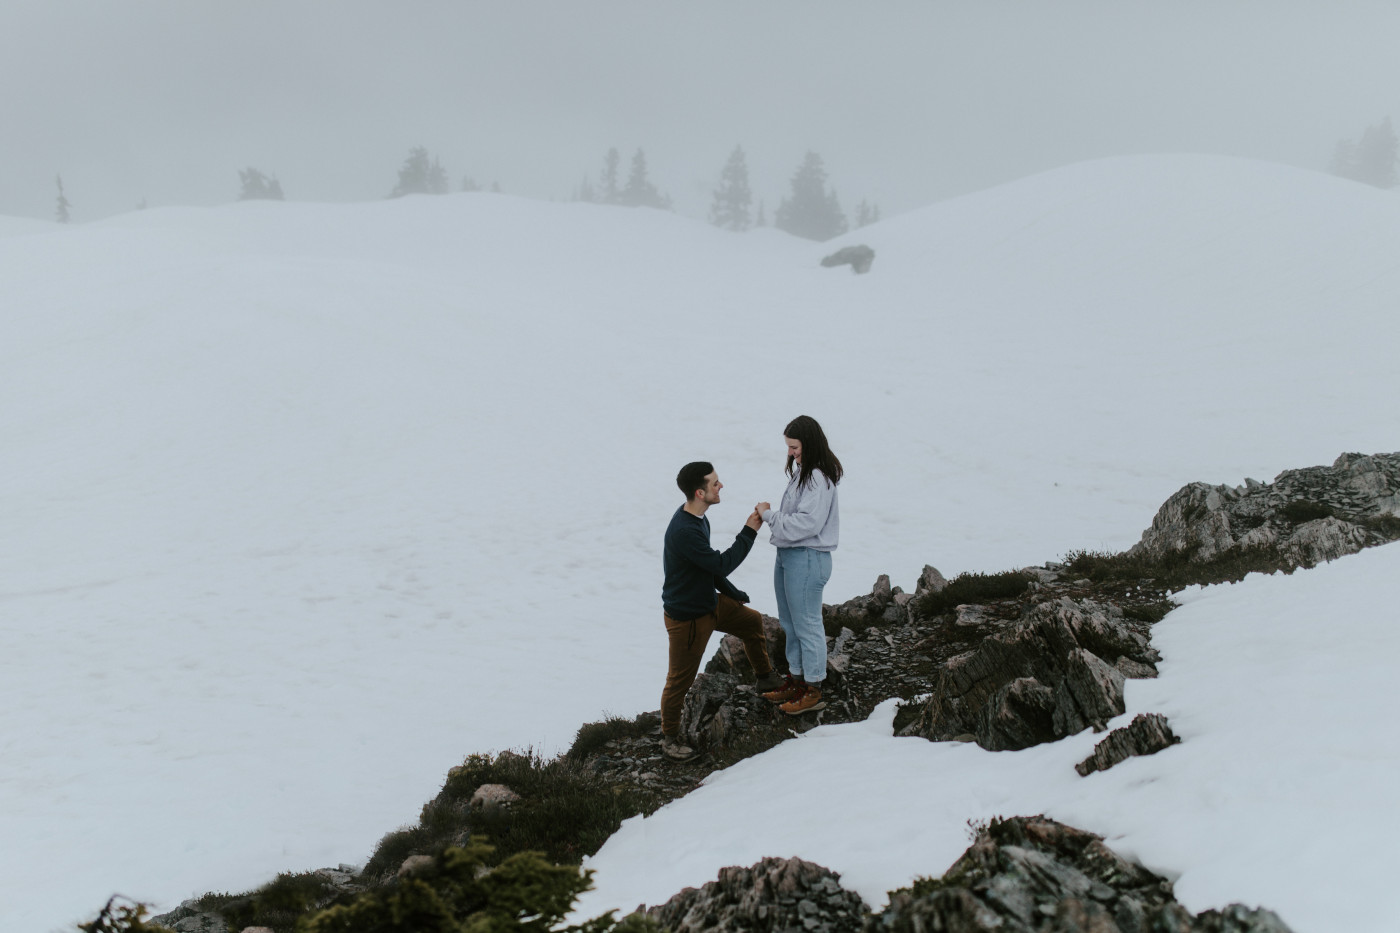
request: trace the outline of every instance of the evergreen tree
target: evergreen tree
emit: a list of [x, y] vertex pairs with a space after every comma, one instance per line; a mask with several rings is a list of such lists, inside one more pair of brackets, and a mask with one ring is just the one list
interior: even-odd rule
[[1400, 181], [1396, 170], [1398, 139], [1388, 115], [1380, 124], [1367, 127], [1357, 147], [1355, 163], [1357, 180], [1381, 188], [1394, 188]]
[[750, 228], [750, 207], [752, 199], [745, 156], [741, 147], [737, 146], [723, 168], [719, 187], [714, 191], [710, 215], [710, 222], [722, 228], [742, 232]]
[[1331, 174], [1345, 178], [1354, 179], [1356, 170], [1356, 144], [1350, 140], [1343, 139], [1338, 141], [1334, 150], [1328, 169]]
[[834, 190], [827, 191], [825, 169], [821, 158], [817, 153], [809, 151], [791, 180], [791, 196], [782, 200], [775, 214], [775, 226], [793, 235], [823, 242], [847, 231], [848, 224]]
[[860, 228], [876, 222], [880, 219], [880, 213], [878, 205], [873, 205], [862, 199], [856, 210], [856, 216], [855, 227]]
[[634, 155], [627, 182], [625, 186], [616, 198], [616, 203], [626, 206], [645, 206], [668, 209], [672, 206], [669, 197], [661, 194], [649, 179], [645, 155], [640, 147]]
[[761, 228], [769, 226], [768, 225], [765, 206], [765, 201], [760, 201], [759, 207], [755, 223], [755, 226]]
[[1400, 184], [1400, 177], [1397, 173], [1397, 161], [1400, 157], [1400, 145], [1390, 119], [1386, 117], [1380, 124], [1367, 127], [1363, 133], [1359, 143], [1348, 140], [1340, 140], [1335, 147], [1328, 169], [1332, 174], [1382, 188], [1392, 188]]
[[412, 149], [399, 171], [399, 180], [389, 197], [395, 198], [410, 194], [420, 193], [433, 194], [446, 194], [450, 190], [446, 171], [436, 157], [430, 160], [427, 149], [420, 146]]
[[69, 223], [71, 219], [70, 210], [71, 205], [65, 195], [61, 175], [57, 175], [56, 180], [58, 192], [56, 202], [56, 221], [63, 224]]
[[482, 190], [481, 186], [477, 184], [472, 176], [468, 175], [463, 178], [461, 189], [464, 192], [476, 192]]
[[605, 164], [600, 176], [600, 195], [597, 199], [602, 203], [610, 204], [617, 203], [620, 190], [618, 184], [618, 173], [620, 162], [620, 155], [616, 147], [611, 147], [605, 157]]
[[597, 195], [593, 186], [587, 175], [585, 175], [575, 193], [574, 200], [587, 203], [591, 203], [597, 201]]
[[284, 200], [284, 195], [279, 182], [275, 177], [269, 177], [254, 167], [239, 171], [241, 186], [239, 200], [250, 200], [261, 199]]

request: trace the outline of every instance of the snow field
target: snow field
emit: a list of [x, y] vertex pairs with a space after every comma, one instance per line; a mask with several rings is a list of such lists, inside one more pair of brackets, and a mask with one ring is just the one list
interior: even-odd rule
[[[782, 426], [799, 412], [819, 418], [847, 469], [842, 527], [828, 602], [865, 592], [881, 571], [908, 589], [925, 561], [949, 575], [1042, 562], [1074, 548], [1120, 549], [1132, 543], [1165, 497], [1190, 480], [1234, 483], [1332, 459], [1343, 450], [1394, 450], [1400, 211], [1390, 196], [1321, 175], [1222, 158], [1158, 157], [1083, 164], [894, 218], [830, 244], [807, 244], [766, 229], [737, 237], [667, 214], [469, 194], [358, 205], [245, 203], [212, 210], [158, 209], [59, 230], [0, 224], [0, 490], [0, 639], [0, 839], [11, 840], [0, 878], [0, 929], [52, 930], [93, 913], [115, 889], [165, 908], [208, 889], [247, 890], [279, 872], [365, 859], [381, 834], [409, 822], [466, 753], [532, 746], [549, 755], [567, 746], [580, 722], [655, 708], [666, 663], [659, 616], [661, 530], [679, 500], [672, 477], [691, 458], [714, 461], [727, 489], [711, 520], [722, 547], [755, 502], [781, 492]], [[762, 611], [774, 612], [766, 541], [734, 575]], [[908, 872], [938, 871], [965, 844], [961, 809]], [[877, 248], [870, 276], [818, 268], [819, 257], [849, 241]], [[979, 787], [992, 813], [1017, 785]]]

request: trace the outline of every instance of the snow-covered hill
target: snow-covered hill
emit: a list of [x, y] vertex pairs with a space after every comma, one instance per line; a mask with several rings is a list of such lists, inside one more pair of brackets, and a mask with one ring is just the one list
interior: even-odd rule
[[[210, 210], [155, 209], [39, 235], [0, 237], [0, 431], [6, 442], [0, 516], [0, 710], [0, 839], [10, 840], [0, 870], [0, 929], [53, 929], [96, 909], [114, 889], [165, 906], [210, 888], [247, 889], [276, 872], [364, 858], [382, 833], [408, 821], [465, 753], [529, 745], [553, 753], [582, 721], [656, 707], [666, 660], [659, 607], [661, 530], [678, 501], [672, 477], [687, 459], [712, 459], [727, 487], [712, 517], [717, 542], [736, 531], [752, 503], [781, 491], [782, 425], [801, 412], [821, 420], [848, 472], [830, 602], [865, 591], [880, 571], [909, 588], [924, 561], [946, 572], [1004, 569], [1084, 548], [1128, 546], [1166, 496], [1189, 479], [1233, 483], [1357, 451], [1396, 449], [1400, 203], [1384, 192], [1274, 165], [1201, 157], [1153, 157], [1086, 163], [892, 219], [844, 238], [878, 250], [867, 277], [816, 265], [831, 248], [764, 231], [735, 236], [667, 214], [472, 194], [358, 205], [247, 203]], [[734, 578], [770, 613], [769, 548], [761, 546]]]

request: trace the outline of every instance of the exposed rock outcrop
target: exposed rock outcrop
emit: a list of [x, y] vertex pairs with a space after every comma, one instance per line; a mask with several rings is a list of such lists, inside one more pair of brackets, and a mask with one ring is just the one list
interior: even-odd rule
[[842, 248], [822, 259], [820, 264], [824, 267], [833, 267], [841, 265], [850, 265], [854, 273], [863, 274], [869, 271], [875, 257], [875, 251], [867, 245], [856, 245]]
[[1090, 756], [1076, 765], [1076, 770], [1082, 777], [1097, 771], [1105, 771], [1130, 757], [1154, 754], [1181, 741], [1172, 731], [1166, 717], [1159, 714], [1138, 714], [1127, 727], [1113, 730], [1107, 737], [1098, 743]]
[[1234, 549], [1275, 548], [1294, 566], [1312, 566], [1400, 536], [1400, 453], [1365, 455], [1344, 453], [1331, 465], [1284, 471], [1270, 485], [1249, 479], [1239, 487], [1191, 482], [1163, 503], [1140, 542], [1128, 552], [1157, 560], [1178, 554], [1192, 561], [1207, 561]]
[[940, 741], [972, 736], [987, 750], [1019, 749], [1071, 735], [1088, 728], [1102, 729], [1108, 720], [1124, 712], [1122, 687], [1125, 677], [1154, 676], [1159, 656], [1149, 643], [1146, 624], [1125, 618], [1117, 608], [1090, 601], [1062, 598], [1037, 605], [1009, 628], [985, 638], [975, 649], [947, 660], [935, 674], [930, 695], [915, 722], [900, 732]]
[[680, 722], [680, 735], [683, 742], [691, 747], [706, 750], [727, 746], [735, 737], [744, 735], [757, 725], [777, 723], [784, 716], [774, 705], [756, 693], [751, 685], [745, 685], [735, 674], [706, 672], [697, 675], [696, 680], [686, 695]]
[[[755, 679], [755, 672], [745, 653], [742, 640], [733, 635], [724, 635], [720, 641], [716, 655], [717, 665], [714, 658], [706, 671], [728, 673], [749, 681]], [[780, 673], [786, 673], [788, 669], [785, 653], [786, 640], [779, 619], [763, 614], [762, 621], [766, 647], [771, 662]]]
[[809, 931], [813, 933], [855, 933], [861, 929], [866, 908], [859, 896], [840, 887], [838, 874], [820, 866], [797, 858], [767, 858], [749, 868], [729, 867], [719, 870], [718, 879], [699, 888], [686, 888], [659, 907], [651, 908], [647, 914], [672, 933], [757, 933], [769, 931]]
[[887, 910], [867, 920], [866, 933], [984, 933], [1253, 933], [1288, 933], [1288, 928], [1273, 912], [1236, 905], [1194, 916], [1175, 900], [1171, 882], [1118, 855], [1104, 845], [1102, 837], [1038, 816], [995, 820], [980, 831], [972, 846], [938, 880], [916, 883], [912, 888], [893, 893]]

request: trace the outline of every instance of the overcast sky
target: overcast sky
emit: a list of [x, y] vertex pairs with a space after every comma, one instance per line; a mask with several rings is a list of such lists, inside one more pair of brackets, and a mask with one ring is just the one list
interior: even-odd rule
[[530, 197], [567, 199], [585, 174], [595, 178], [607, 148], [645, 149], [653, 180], [685, 214], [703, 217], [724, 160], [737, 143], [747, 151], [754, 190], [771, 212], [806, 150], [819, 151], [848, 214], [862, 197], [877, 202], [886, 216], [1066, 163], [1115, 154], [1180, 151], [1222, 153], [1324, 168], [1336, 141], [1400, 111], [1400, 4], [1361, 2], [994, 2], [825, 2], [821, 0], [665, 2], [468, 2], [101, 0], [0, 0], [0, 214], [52, 218], [59, 172], [78, 222], [149, 206], [218, 204], [236, 199], [239, 168], [254, 166], [278, 177], [291, 200], [352, 201], [386, 197], [411, 146], [423, 145], [443, 162], [456, 188], [464, 176]]

